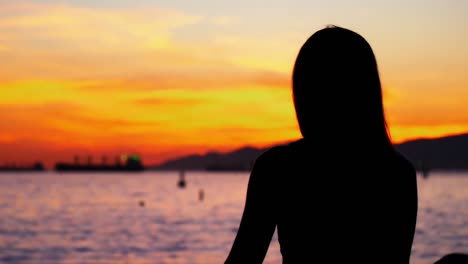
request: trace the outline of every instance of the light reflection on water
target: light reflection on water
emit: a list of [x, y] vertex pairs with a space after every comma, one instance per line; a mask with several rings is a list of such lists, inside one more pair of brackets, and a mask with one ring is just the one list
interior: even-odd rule
[[[73, 263], [114, 264], [118, 263], [197, 264], [221, 264], [227, 255], [235, 235], [243, 208], [248, 177], [248, 173], [214, 173], [190, 172], [186, 173], [187, 186], [184, 190], [177, 187], [178, 174], [174, 172], [145, 172], [141, 174], [64, 174], [52, 173], [0, 174], [0, 263], [48, 263]], [[419, 207], [417, 228], [411, 264], [431, 263], [445, 254], [452, 252], [466, 252], [468, 245], [468, 173], [434, 173], [427, 179], [419, 178]], [[281, 258], [275, 235], [264, 263], [280, 264]], [[199, 201], [199, 192], [202, 188], [205, 195], [204, 200]], [[144, 200], [144, 206], [139, 205]]]

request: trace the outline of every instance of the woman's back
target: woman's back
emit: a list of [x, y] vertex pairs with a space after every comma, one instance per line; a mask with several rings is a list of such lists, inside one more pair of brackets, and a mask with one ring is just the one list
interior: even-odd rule
[[284, 263], [309, 263], [314, 258], [326, 263], [408, 263], [415, 229], [417, 210], [417, 191], [415, 170], [409, 161], [394, 151], [387, 129], [383, 105], [381, 86], [376, 59], [368, 42], [356, 32], [341, 27], [327, 27], [311, 35], [301, 48], [295, 62], [292, 79], [293, 100], [299, 127], [303, 138], [289, 145], [273, 148], [258, 158], [249, 179], [245, 208], [237, 235], [226, 263], [262, 263], [276, 226]]
[[262, 155], [259, 159], [258, 166], [268, 166], [264, 168], [257, 168], [265, 182], [262, 186], [271, 186], [264, 195], [272, 196], [272, 208], [284, 263], [303, 263], [313, 258], [333, 258], [333, 263], [340, 258], [347, 261], [357, 260], [361, 263], [407, 263], [409, 259], [416, 221], [417, 203], [416, 174], [410, 162], [402, 156], [390, 149], [379, 154], [373, 153], [354, 153], [346, 149], [332, 149], [314, 148], [314, 144], [302, 139], [288, 145], [274, 148]]

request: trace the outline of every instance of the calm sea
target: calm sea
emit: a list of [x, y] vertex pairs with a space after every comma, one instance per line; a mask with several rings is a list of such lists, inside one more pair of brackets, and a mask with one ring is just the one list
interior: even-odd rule
[[[235, 235], [243, 208], [248, 177], [248, 173], [218, 173], [186, 172], [187, 187], [183, 189], [177, 188], [178, 172], [145, 172], [141, 174], [70, 174], [48, 173], [0, 174], [0, 263], [42, 263], [47, 264], [64, 263], [115, 264], [119, 263], [140, 264], [146, 263], [163, 264], [221, 264], [227, 255]], [[468, 253], [468, 173], [451, 173], [433, 172], [428, 179], [419, 178], [419, 214], [411, 264], [430, 264], [445, 254], [456, 251]], [[281, 258], [275, 234], [264, 263], [281, 264]]]

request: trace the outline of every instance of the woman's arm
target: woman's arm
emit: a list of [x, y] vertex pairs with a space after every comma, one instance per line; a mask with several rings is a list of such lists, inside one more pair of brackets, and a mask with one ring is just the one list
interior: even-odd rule
[[275, 229], [275, 221], [272, 206], [273, 201], [272, 196], [273, 192], [272, 188], [273, 175], [269, 174], [271, 163], [270, 165], [265, 157], [262, 156], [257, 159], [251, 172], [248, 185], [245, 205], [239, 228], [235, 239], [233, 245], [227, 258], [224, 264], [235, 264], [262, 263], [265, 257]]

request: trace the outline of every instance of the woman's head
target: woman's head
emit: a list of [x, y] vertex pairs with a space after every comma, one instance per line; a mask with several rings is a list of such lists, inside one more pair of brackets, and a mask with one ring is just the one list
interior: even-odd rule
[[360, 35], [350, 30], [340, 27], [330, 26], [313, 33], [301, 48], [296, 60], [293, 73], [293, 94], [296, 113], [301, 132], [304, 138], [320, 136], [320, 137], [335, 136], [361, 138], [389, 141], [383, 107], [381, 85], [375, 56], [368, 42]]

